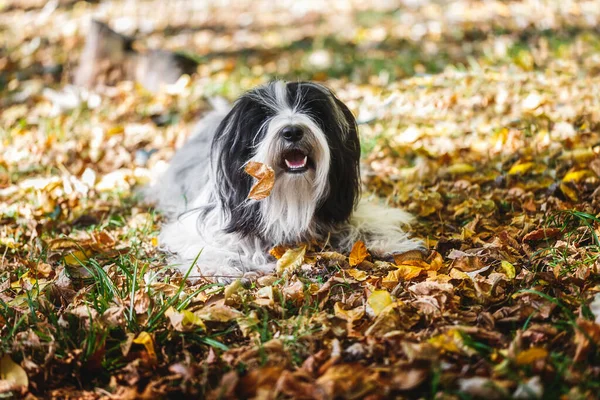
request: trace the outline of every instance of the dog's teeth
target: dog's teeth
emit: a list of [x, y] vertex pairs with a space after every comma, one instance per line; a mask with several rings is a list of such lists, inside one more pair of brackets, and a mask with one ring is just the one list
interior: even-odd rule
[[299, 169], [306, 167], [307, 163], [307, 156], [305, 156], [302, 162], [297, 164], [291, 162], [286, 159], [285, 158], [285, 162], [288, 168], [292, 170]]

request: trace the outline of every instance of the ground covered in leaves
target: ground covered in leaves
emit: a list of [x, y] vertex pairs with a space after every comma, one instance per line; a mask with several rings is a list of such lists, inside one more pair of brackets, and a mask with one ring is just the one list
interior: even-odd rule
[[[600, 11], [595, 1], [521, 1], [383, 2], [378, 8], [355, 2], [239, 1], [212, 6], [186, 2], [8, 1], [0, 4], [0, 234], [0, 397], [113, 398], [156, 398], [188, 395], [200, 398], [451, 398], [596, 398], [600, 389], [600, 219]], [[274, 77], [321, 80], [334, 89], [359, 118], [364, 154], [364, 190], [418, 216], [413, 235], [424, 238], [430, 253], [398, 255], [393, 263], [373, 259], [359, 242], [349, 255], [327, 248], [274, 249], [280, 271], [248, 284], [186, 283], [156, 249], [161, 217], [135, 199], [135, 191], [166, 163], [215, 94], [229, 99]], [[87, 92], [68, 86], [91, 15], [104, 20], [119, 32], [136, 35], [135, 47], [184, 50], [200, 60], [198, 72], [154, 94], [129, 81]]]

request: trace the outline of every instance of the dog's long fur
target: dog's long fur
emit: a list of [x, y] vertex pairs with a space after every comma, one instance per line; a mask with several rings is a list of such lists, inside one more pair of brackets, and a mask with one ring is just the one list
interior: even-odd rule
[[[198, 276], [230, 278], [255, 276], [273, 271], [276, 262], [267, 252], [275, 245], [327, 240], [338, 251], [349, 251], [355, 241], [364, 239], [370, 251], [382, 254], [397, 253], [422, 248], [422, 242], [410, 238], [400, 227], [413, 219], [407, 212], [360, 200], [360, 174], [359, 169], [360, 145], [355, 119], [347, 107], [325, 86], [308, 82], [288, 83], [276, 81], [250, 91], [238, 99], [231, 108], [220, 106], [199, 122], [193, 136], [175, 155], [168, 169], [157, 185], [151, 188], [148, 196], [170, 219], [160, 234], [161, 247], [174, 255], [182, 271], [187, 271], [200, 253], [191, 275]], [[247, 196], [254, 182], [243, 170], [248, 161], [258, 161], [275, 169], [275, 184], [270, 196], [261, 201], [248, 200]], [[308, 168], [302, 172], [290, 170], [283, 161], [290, 150], [307, 155]], [[282, 138], [282, 130], [290, 126], [301, 127], [303, 135], [299, 141], [291, 142]]]

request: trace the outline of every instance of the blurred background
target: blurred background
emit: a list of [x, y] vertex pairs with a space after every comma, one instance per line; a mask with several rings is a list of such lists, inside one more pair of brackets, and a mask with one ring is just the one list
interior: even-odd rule
[[[106, 188], [119, 184], [127, 188], [150, 174], [146, 169], [167, 161], [175, 148], [182, 145], [195, 121], [210, 107], [208, 99], [219, 95], [231, 101], [242, 92], [274, 78], [318, 80], [332, 87], [357, 116], [361, 129], [368, 181], [383, 194], [398, 193], [397, 181], [434, 180], [442, 174], [476, 173], [488, 181], [532, 152], [516, 155], [526, 147], [539, 151], [575, 147], [574, 137], [586, 139], [583, 148], [596, 141], [595, 131], [600, 120], [598, 102], [600, 64], [599, 7], [597, 1], [546, 0], [432, 1], [242, 1], [66, 1], [6, 0], [0, 3], [0, 121], [5, 149], [0, 184], [5, 187], [41, 171], [64, 170], [78, 178], [91, 169], [95, 184], [106, 174], [122, 170], [120, 177], [109, 179]], [[500, 155], [493, 169], [487, 161]], [[589, 149], [585, 160], [594, 155]]]

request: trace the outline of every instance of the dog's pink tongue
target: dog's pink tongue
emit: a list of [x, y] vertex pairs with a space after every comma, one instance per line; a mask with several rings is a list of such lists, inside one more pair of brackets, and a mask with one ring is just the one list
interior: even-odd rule
[[291, 168], [299, 167], [303, 167], [305, 164], [305, 156], [301, 153], [294, 153], [290, 154], [286, 157], [287, 165]]

